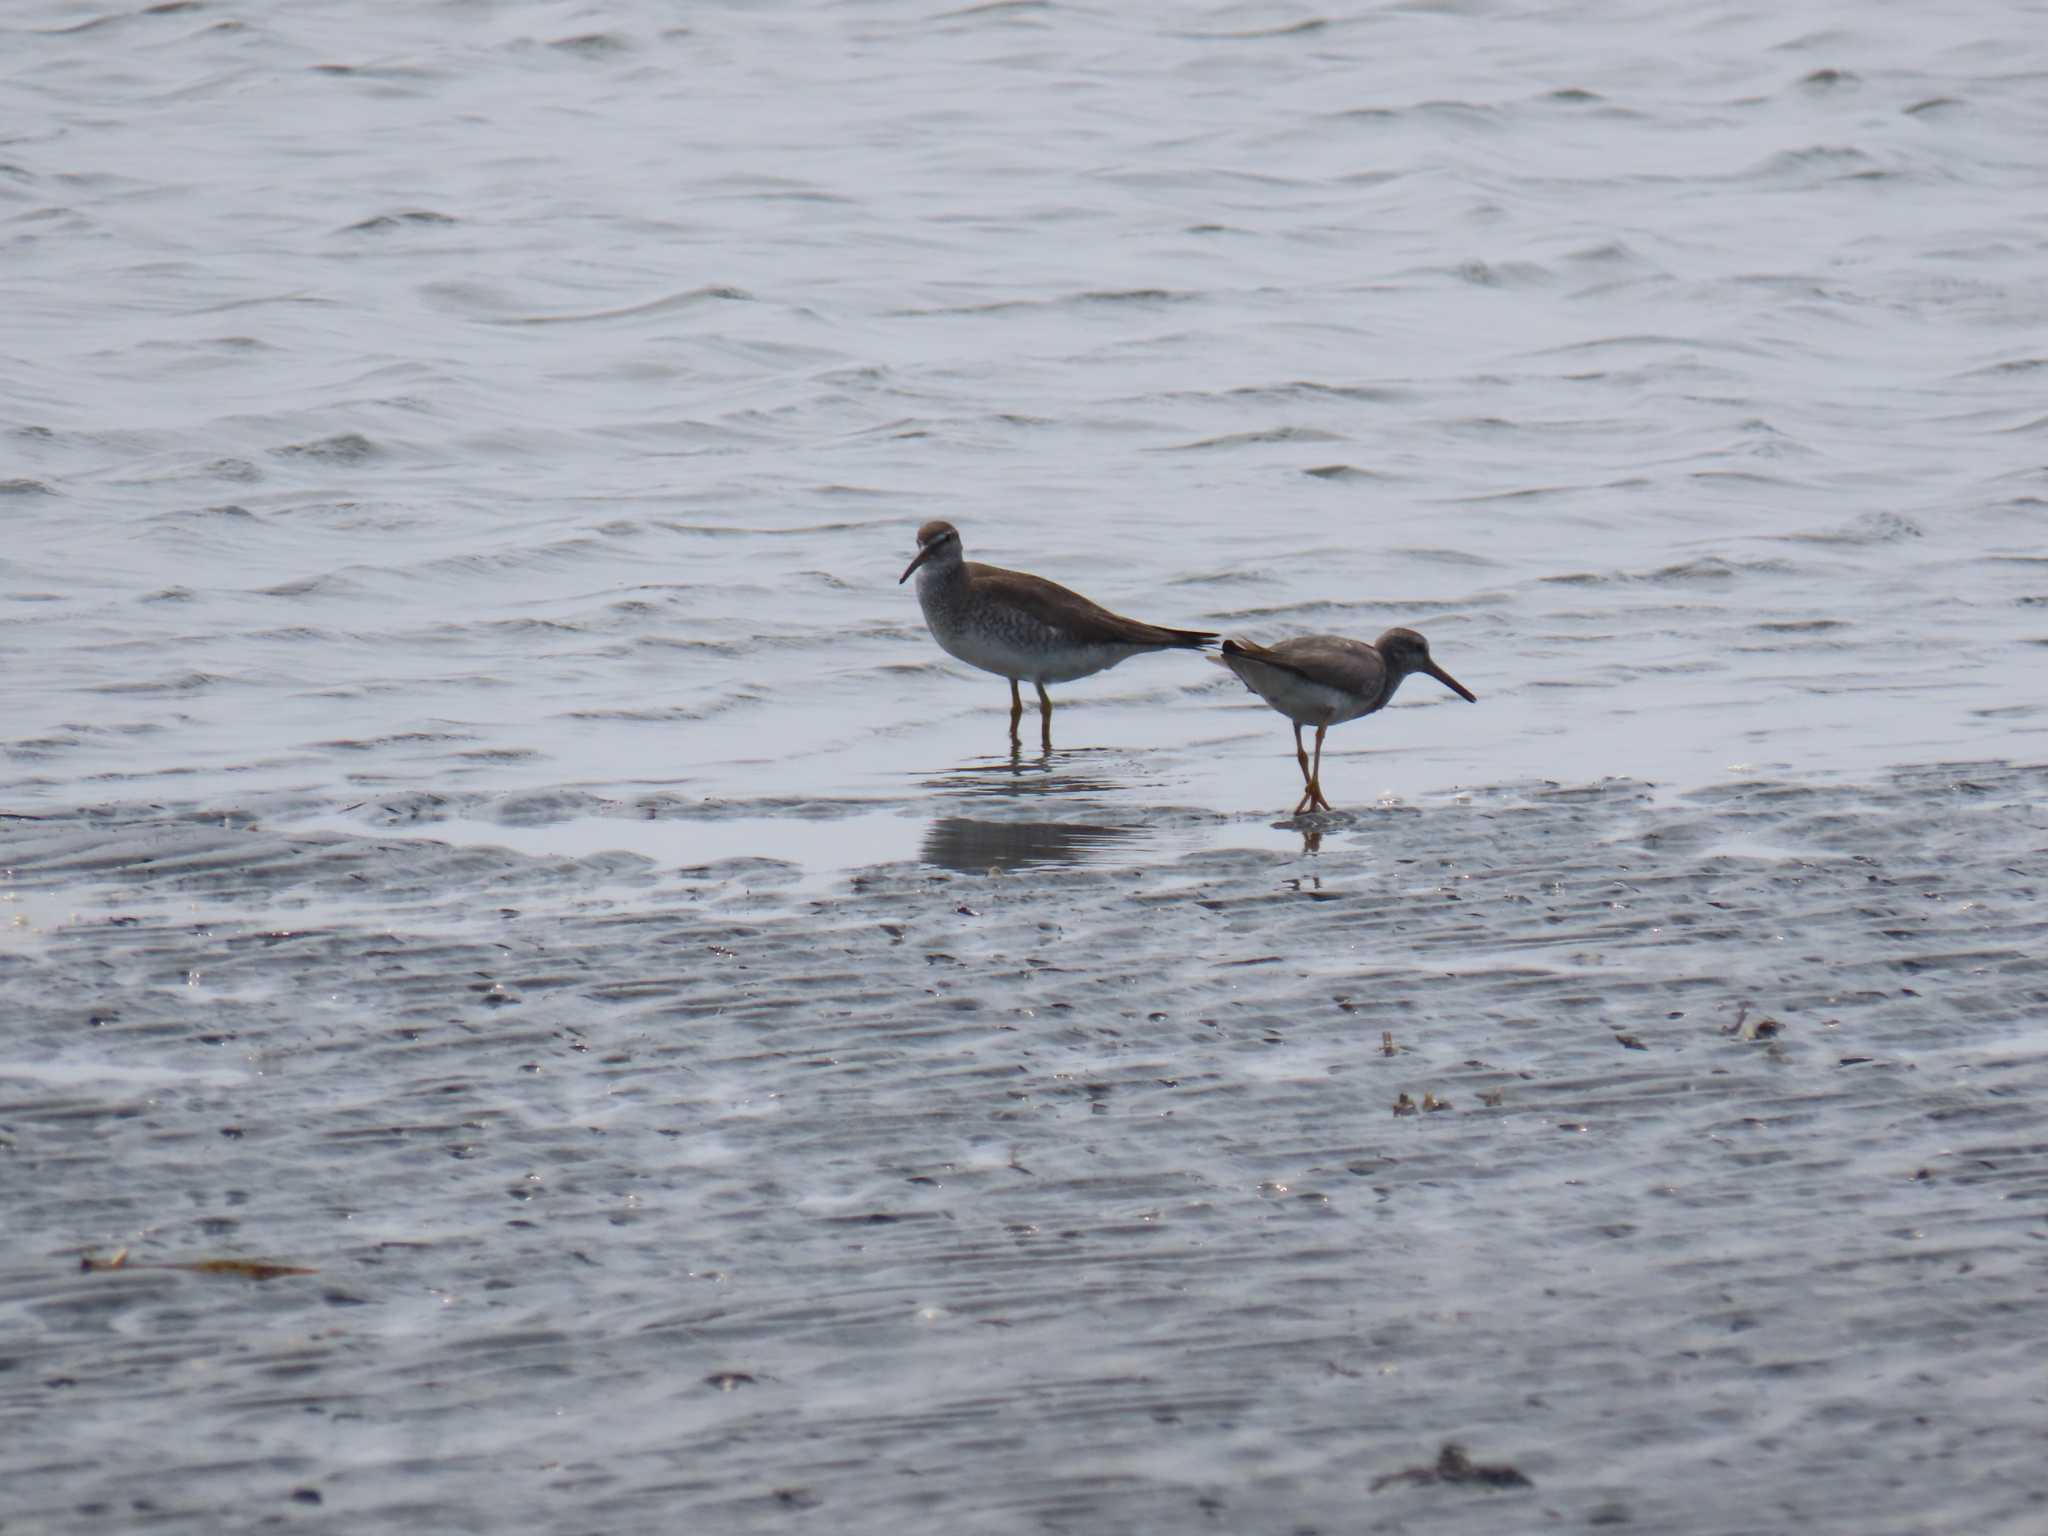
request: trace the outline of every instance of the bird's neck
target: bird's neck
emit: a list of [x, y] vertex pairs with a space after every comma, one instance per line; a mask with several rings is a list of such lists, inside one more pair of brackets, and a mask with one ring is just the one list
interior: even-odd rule
[[968, 585], [965, 561], [957, 558], [930, 561], [917, 572], [917, 588], [921, 603], [928, 606], [935, 603], [947, 605], [964, 598]]
[[1409, 675], [1406, 671], [1388, 667], [1386, 671], [1386, 679], [1378, 700], [1373, 707], [1374, 711], [1386, 707], [1391, 701], [1404, 679]]

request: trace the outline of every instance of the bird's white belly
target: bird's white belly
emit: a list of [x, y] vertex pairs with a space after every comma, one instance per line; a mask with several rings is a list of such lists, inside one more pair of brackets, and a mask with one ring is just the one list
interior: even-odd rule
[[1259, 697], [1294, 722], [1305, 725], [1334, 725], [1373, 712], [1358, 695], [1316, 683], [1281, 668], [1248, 662], [1231, 668]]
[[1068, 642], [1035, 646], [1027, 637], [1007, 635], [974, 628], [940, 631], [935, 625], [933, 633], [946, 652], [975, 667], [1011, 679], [1044, 683], [1061, 683], [1088, 676], [1117, 664], [1134, 652], [1128, 646], [1080, 645]]

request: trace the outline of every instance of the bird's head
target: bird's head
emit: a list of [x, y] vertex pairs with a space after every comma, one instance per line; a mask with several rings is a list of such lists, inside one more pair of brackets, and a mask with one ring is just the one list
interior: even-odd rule
[[932, 520], [921, 526], [916, 536], [919, 552], [906, 568], [899, 580], [899, 586], [926, 563], [931, 562], [941, 565], [961, 560], [961, 543], [958, 531], [951, 523], [941, 520]]
[[1432, 660], [1427, 640], [1417, 631], [1397, 626], [1384, 632], [1375, 645], [1387, 665], [1390, 678], [1397, 684], [1400, 679], [1414, 673], [1420, 673], [1431, 676], [1469, 702], [1476, 702], [1476, 696]]

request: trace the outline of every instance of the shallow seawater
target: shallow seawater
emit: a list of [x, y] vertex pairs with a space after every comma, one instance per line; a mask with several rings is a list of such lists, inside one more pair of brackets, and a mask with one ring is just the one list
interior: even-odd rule
[[[29, 0], [0, 23], [0, 711], [0, 1526], [228, 1530], [310, 1521], [458, 1529], [1238, 1530], [2037, 1529], [2043, 1021], [2044, 301], [2036, 207], [2048, 38], [2009, 9], [1204, 5], [725, 5]], [[1300, 821], [1289, 728], [1209, 660], [1155, 655], [1056, 690], [1053, 750], [1006, 742], [1007, 688], [937, 650], [900, 575], [926, 518], [955, 521], [971, 557], [1039, 572], [1136, 617], [1262, 639], [1418, 627], [1478, 704], [1423, 681], [1328, 740], [1329, 815]], [[1534, 1488], [1417, 1478], [1452, 1440]], [[262, 1281], [167, 1266], [220, 1257], [315, 1269]]]

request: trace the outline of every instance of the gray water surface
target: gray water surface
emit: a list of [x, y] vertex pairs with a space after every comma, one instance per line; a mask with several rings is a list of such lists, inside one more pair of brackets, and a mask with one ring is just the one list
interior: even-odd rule
[[[0, 1528], [1069, 1531], [2042, 1530], [2043, 721], [2048, 32], [2013, 6], [1248, 5], [455, 3], [23, 0], [0, 21]], [[1041, 572], [1128, 614], [1257, 638], [1416, 626], [1479, 705], [1424, 682], [1329, 740], [1330, 817], [1289, 820], [1300, 783], [1285, 722], [1201, 658], [1155, 655], [1058, 690], [1054, 752], [1006, 744], [1007, 688], [937, 651], [899, 574], [927, 517], [958, 523], [970, 556]], [[1386, 1481], [1451, 1442], [1534, 1487]], [[227, 1257], [314, 1270], [262, 1281], [165, 1266]]]

